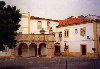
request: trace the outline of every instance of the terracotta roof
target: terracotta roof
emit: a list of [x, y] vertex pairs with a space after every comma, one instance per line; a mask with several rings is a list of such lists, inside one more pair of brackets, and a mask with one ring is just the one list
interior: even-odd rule
[[62, 26], [66, 26], [75, 24], [79, 24], [90, 21], [86, 19], [79, 18], [73, 17], [75, 18], [68, 18], [64, 20], [59, 20], [59, 24], [58, 27]]
[[32, 16], [29, 18], [33, 20], [35, 19], [38, 20], [44, 20], [51, 21], [58, 22], [58, 20], [49, 19], [43, 18]]

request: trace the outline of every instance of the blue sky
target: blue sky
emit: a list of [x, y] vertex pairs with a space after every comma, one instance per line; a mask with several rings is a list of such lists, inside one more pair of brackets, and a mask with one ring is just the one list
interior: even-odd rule
[[17, 8], [21, 9], [21, 12], [30, 12], [31, 14], [31, 15], [39, 17], [49, 18], [54, 19], [63, 19], [67, 18], [71, 16], [75, 16], [84, 15], [93, 14], [99, 16], [100, 14], [100, 0], [2, 0], [4, 1], [8, 4], [12, 5], [13, 7], [13, 5], [17, 6]]

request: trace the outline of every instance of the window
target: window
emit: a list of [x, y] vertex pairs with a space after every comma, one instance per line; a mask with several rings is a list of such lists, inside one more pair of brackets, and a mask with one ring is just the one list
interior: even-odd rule
[[78, 32], [78, 29], [75, 29], [75, 34], [79, 33]]
[[59, 32], [59, 38], [61, 42], [62, 40], [62, 32]]
[[82, 36], [86, 36], [86, 27], [82, 28], [80, 28], [80, 35]]
[[37, 25], [37, 29], [42, 29], [42, 22], [40, 21], [38, 21]]
[[53, 32], [54, 38], [55, 36], [55, 32]]
[[69, 37], [69, 30], [67, 29], [68, 30], [64, 30], [64, 37]]
[[68, 51], [69, 50], [69, 46], [68, 45], [67, 46], [65, 42], [65, 44], [64, 51]]
[[47, 29], [50, 30], [50, 22], [47, 22]]
[[62, 32], [59, 32], [59, 37], [62, 37]]

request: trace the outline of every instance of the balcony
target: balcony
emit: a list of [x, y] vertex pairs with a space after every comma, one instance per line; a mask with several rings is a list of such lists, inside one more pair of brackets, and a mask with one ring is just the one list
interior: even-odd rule
[[40, 42], [54, 42], [55, 41], [54, 36], [53, 34], [18, 34], [18, 37], [17, 35], [16, 40], [20, 42], [21, 41], [27, 41]]

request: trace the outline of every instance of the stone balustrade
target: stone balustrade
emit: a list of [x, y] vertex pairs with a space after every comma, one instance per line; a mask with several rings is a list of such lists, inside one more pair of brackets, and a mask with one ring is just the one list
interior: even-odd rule
[[52, 34], [18, 34], [18, 37], [17, 35], [16, 40], [20, 41], [18, 42], [23, 41], [28, 41], [41, 42], [54, 42], [55, 40], [54, 35]]

